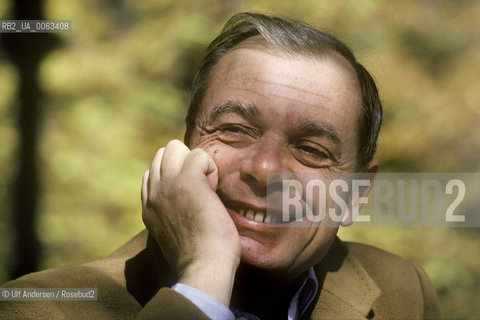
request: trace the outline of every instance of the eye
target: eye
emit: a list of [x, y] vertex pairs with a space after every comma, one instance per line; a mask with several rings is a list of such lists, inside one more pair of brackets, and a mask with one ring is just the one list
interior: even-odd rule
[[242, 124], [234, 123], [226, 123], [216, 128], [215, 132], [218, 138], [223, 142], [233, 146], [243, 146], [250, 143], [254, 141], [257, 136], [256, 134], [256, 130], [248, 126]]
[[328, 155], [320, 150], [311, 146], [306, 145], [302, 145], [302, 146], [297, 147], [306, 154], [310, 156], [316, 157], [319, 158], [328, 158]]
[[334, 160], [328, 150], [321, 145], [313, 142], [307, 141], [299, 141], [292, 145], [292, 154], [296, 160], [306, 166], [313, 168], [323, 168], [328, 167], [334, 164]]
[[222, 132], [233, 134], [238, 134], [236, 135], [243, 134], [249, 134], [248, 129], [247, 129], [240, 125], [230, 124], [225, 124], [219, 128], [219, 131]]

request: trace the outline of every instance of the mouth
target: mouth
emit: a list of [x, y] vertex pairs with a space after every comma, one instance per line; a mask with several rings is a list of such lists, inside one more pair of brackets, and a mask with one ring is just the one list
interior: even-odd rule
[[302, 212], [297, 212], [290, 207], [285, 211], [280, 202], [274, 197], [255, 202], [229, 198], [220, 192], [219, 196], [224, 205], [237, 226], [243, 226], [260, 230], [265, 231], [272, 228], [270, 227], [292, 226], [292, 223], [296, 225], [303, 224], [306, 217], [304, 210], [298, 210]]

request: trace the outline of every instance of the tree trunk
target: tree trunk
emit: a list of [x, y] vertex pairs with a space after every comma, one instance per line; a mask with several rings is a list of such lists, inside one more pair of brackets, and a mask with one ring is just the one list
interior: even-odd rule
[[[42, 117], [41, 102], [41, 91], [37, 77], [39, 65], [42, 59], [57, 43], [57, 39], [51, 34], [4, 33], [2, 37], [2, 44], [10, 59], [17, 69], [19, 77], [18, 90], [18, 97], [16, 103], [19, 138], [17, 150], [18, 154], [18, 164], [17, 171], [12, 188], [12, 220], [15, 237], [13, 267], [10, 274], [10, 278], [16, 278], [24, 274], [36, 271], [39, 265], [40, 247], [37, 234], [36, 221], [38, 210], [38, 201], [40, 190], [38, 154], [38, 143]], [[32, 19], [44, 19], [41, 1], [32, 1], [18, 0], [13, 2], [13, 19], [21, 20]]]

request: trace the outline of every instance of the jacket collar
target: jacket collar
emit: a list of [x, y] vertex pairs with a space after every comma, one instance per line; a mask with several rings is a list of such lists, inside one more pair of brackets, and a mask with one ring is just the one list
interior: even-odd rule
[[371, 317], [371, 308], [376, 299], [380, 296], [381, 292], [359, 261], [345, 246], [340, 239], [336, 238], [329, 251], [323, 260], [314, 267], [319, 283], [319, 291], [317, 295], [317, 300], [313, 302], [312, 319], [322, 319], [334, 316], [339, 319], [366, 318]]

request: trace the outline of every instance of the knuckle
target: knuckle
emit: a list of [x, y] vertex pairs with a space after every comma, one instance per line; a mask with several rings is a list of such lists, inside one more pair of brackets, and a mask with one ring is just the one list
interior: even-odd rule
[[180, 141], [176, 139], [169, 141], [166, 146], [165, 148], [171, 148], [173, 146], [177, 145]]
[[165, 149], [188, 149], [180, 140], [174, 139], [170, 141], [169, 141], [165, 147]]
[[190, 151], [194, 154], [198, 155], [202, 154], [206, 154], [206, 153], [203, 149], [199, 148], [195, 148]]
[[199, 160], [205, 161], [208, 160], [208, 155], [203, 149], [199, 148], [196, 148], [191, 151], [191, 156]]

